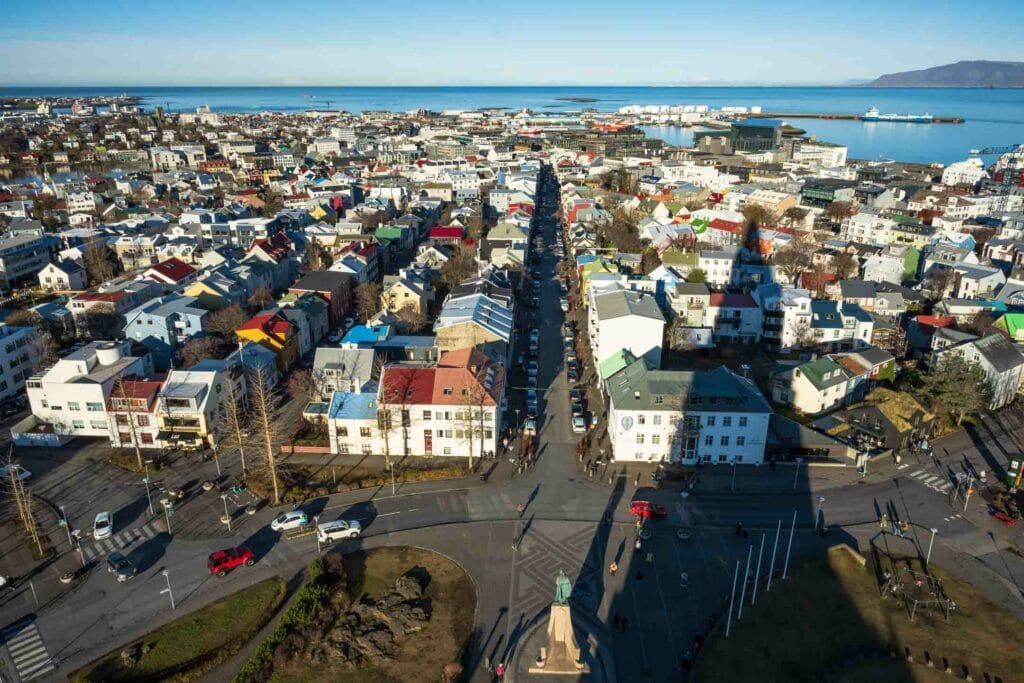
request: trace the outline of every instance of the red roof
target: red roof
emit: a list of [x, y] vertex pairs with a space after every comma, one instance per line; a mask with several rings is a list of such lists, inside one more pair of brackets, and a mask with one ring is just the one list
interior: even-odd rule
[[146, 271], [146, 275], [154, 274], [165, 280], [169, 281], [173, 283], [178, 283], [186, 279], [196, 272], [196, 269], [176, 257], [172, 257], [155, 265]]
[[[380, 399], [382, 403], [433, 405], [464, 405], [467, 400], [466, 396], [471, 396], [474, 403], [490, 406], [497, 405], [504, 383], [504, 367], [488, 358], [476, 348], [466, 348], [446, 353], [440, 357], [437, 368], [416, 368], [400, 366], [388, 366], [384, 368]], [[463, 395], [463, 389], [471, 392]], [[486, 388], [489, 377], [490, 389]]]
[[800, 275], [801, 287], [813, 289], [821, 286], [833, 283], [837, 281], [837, 275], [834, 273], [822, 272], [818, 273], [810, 271], [806, 271]]
[[955, 316], [936, 316], [920, 315], [915, 318], [916, 323], [936, 328], [943, 328], [955, 326], [956, 322]]
[[82, 302], [100, 302], [115, 303], [120, 301], [127, 297], [128, 293], [121, 291], [117, 292], [85, 292], [75, 295], [72, 300]]
[[281, 262], [289, 255], [292, 242], [284, 233], [279, 232], [268, 238], [255, 239], [248, 249], [246, 253], [249, 253], [258, 248], [262, 250], [277, 262]]
[[750, 295], [744, 294], [712, 293], [710, 296], [710, 306], [714, 307], [735, 308], [757, 308], [758, 306], [754, 299]]
[[120, 385], [116, 384], [108, 401], [108, 408], [113, 410], [113, 399], [127, 398], [132, 399], [147, 399], [147, 410], [151, 410], [155, 405], [155, 399], [157, 394], [163, 386], [165, 377], [162, 373], [150, 378], [126, 378]]
[[239, 328], [239, 330], [252, 329], [259, 329], [269, 336], [278, 338], [284, 344], [292, 325], [287, 319], [276, 313], [265, 313], [256, 315], [251, 318]]
[[709, 228], [713, 228], [739, 235], [742, 229], [742, 224], [715, 217], [708, 225]]
[[456, 226], [445, 226], [443, 227], [435, 227], [430, 229], [429, 236], [432, 239], [461, 239], [463, 236], [463, 228]]

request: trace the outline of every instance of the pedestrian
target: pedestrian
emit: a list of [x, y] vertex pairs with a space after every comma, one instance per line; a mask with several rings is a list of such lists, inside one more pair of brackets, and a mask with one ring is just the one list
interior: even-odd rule
[[883, 513], [880, 520], [880, 528], [883, 533], [887, 530], [888, 522], [888, 515], [885, 513]]
[[618, 569], [618, 564], [614, 561], [613, 560], [609, 566], [609, 573], [612, 577], [613, 576], [615, 575]]
[[640, 552], [642, 548], [642, 542], [640, 538], [636, 539], [634, 547], [636, 552]]
[[524, 514], [525, 510], [525, 506], [521, 503], [519, 503], [516, 507], [516, 511], [518, 515], [518, 517], [522, 518]]
[[680, 583], [682, 588], [688, 588], [688, 573], [684, 570], [680, 575]]
[[503, 663], [498, 663], [495, 668], [495, 673], [499, 681], [503, 680], [505, 672], [505, 667]]

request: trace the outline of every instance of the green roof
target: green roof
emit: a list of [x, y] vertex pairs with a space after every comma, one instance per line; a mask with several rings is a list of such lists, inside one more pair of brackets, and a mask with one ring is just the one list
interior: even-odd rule
[[1012, 339], [1018, 338], [1018, 333], [1024, 331], [1024, 313], [1005, 313], [994, 325], [1006, 331]]
[[826, 356], [800, 365], [797, 369], [807, 377], [809, 381], [819, 389], [824, 389], [847, 381], [847, 378], [841, 366], [830, 358]]
[[899, 225], [903, 226], [910, 225], [923, 225], [920, 219], [914, 216], [910, 216], [901, 214], [894, 214], [890, 218]]
[[376, 229], [375, 233], [375, 237], [380, 238], [396, 240], [403, 238], [401, 237], [410, 229], [404, 226], [383, 226]]
[[694, 252], [665, 251], [661, 256], [662, 264], [668, 266], [685, 266], [696, 267], [698, 263], [698, 254]]
[[599, 373], [602, 380], [607, 379], [622, 369], [635, 361], [636, 357], [628, 350], [623, 349], [617, 351], [599, 363]]

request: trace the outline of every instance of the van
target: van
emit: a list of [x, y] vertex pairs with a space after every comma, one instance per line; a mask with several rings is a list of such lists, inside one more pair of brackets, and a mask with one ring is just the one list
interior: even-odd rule
[[331, 543], [335, 541], [359, 536], [361, 532], [361, 526], [359, 522], [354, 520], [350, 521], [338, 520], [337, 521], [329, 522], [318, 525], [317, 530], [318, 539], [320, 543]]

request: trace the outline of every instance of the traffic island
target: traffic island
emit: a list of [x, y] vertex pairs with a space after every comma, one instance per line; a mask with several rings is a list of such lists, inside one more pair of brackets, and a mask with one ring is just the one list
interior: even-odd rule
[[933, 681], [942, 676], [947, 680], [1024, 680], [1024, 655], [1015, 648], [1007, 648], [1008, 639], [1021, 628], [1019, 618], [988, 600], [969, 583], [961, 581], [934, 564], [923, 566], [920, 558], [877, 554], [866, 558], [839, 545], [796, 566], [785, 581], [776, 579], [770, 592], [759, 591], [755, 605], [745, 604], [741, 619], [721, 617], [695, 660], [693, 680], [703, 683], [752, 680], [782, 683], [796, 680], [877, 681]]

